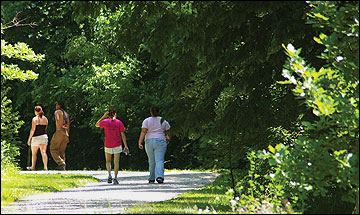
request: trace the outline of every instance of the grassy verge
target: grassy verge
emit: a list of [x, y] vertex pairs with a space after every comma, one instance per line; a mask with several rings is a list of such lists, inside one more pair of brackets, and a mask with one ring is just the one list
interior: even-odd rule
[[[174, 199], [161, 202], [138, 204], [123, 211], [121, 213], [132, 214], [179, 214], [214, 213], [222, 214], [234, 212], [231, 204], [232, 196], [228, 194], [226, 194], [230, 186], [228, 173], [219, 171], [220, 174], [214, 182], [200, 189], [186, 192]], [[2, 174], [1, 179], [1, 205], [8, 205], [9, 203], [33, 194], [45, 192], [53, 192], [68, 188], [71, 188], [83, 185], [90, 182], [100, 181], [90, 176], [74, 174], [19, 174], [19, 172], [11, 172], [11, 174]], [[177, 171], [173, 169], [165, 171]], [[197, 171], [205, 171], [203, 170], [194, 170]]]
[[53, 192], [58, 191], [64, 189], [76, 187], [87, 184], [87, 183], [101, 181], [97, 179], [90, 176], [86, 176], [74, 174], [69, 174], [64, 175], [58, 174], [21, 174], [18, 172], [14, 172], [11, 174], [1, 175], [1, 205], [7, 205], [12, 202], [34, 194], [48, 192]]
[[232, 213], [231, 203], [230, 205], [231, 196], [225, 194], [229, 188], [228, 177], [223, 174], [219, 175], [214, 182], [198, 190], [189, 191], [182, 194], [177, 197], [177, 198], [161, 202], [154, 202], [150, 203], [138, 204], [121, 212], [127, 214], [192, 214], [200, 212], [205, 213]]

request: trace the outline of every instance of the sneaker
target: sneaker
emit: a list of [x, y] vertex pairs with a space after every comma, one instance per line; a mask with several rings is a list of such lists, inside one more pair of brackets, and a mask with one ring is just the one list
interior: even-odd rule
[[58, 165], [55, 169], [56, 170], [65, 170], [65, 166], [67, 165], [64, 164], [60, 164], [62, 165]]
[[36, 170], [34, 169], [32, 169], [30, 165], [29, 167], [28, 165], [27, 170], [32, 171]]
[[114, 185], [118, 185], [119, 183], [117, 179], [113, 179], [113, 183]]
[[107, 181], [108, 183], [112, 183], [112, 177], [113, 176], [109, 175]]
[[155, 180], [160, 184], [162, 184], [164, 180], [163, 178], [159, 177]]
[[149, 180], [149, 184], [154, 183], [155, 183], [155, 180]]

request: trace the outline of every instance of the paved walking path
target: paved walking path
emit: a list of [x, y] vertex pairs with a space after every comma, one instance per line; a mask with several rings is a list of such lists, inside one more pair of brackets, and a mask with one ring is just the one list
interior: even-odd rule
[[33, 172], [25, 171], [21, 173], [58, 174], [80, 174], [91, 175], [101, 180], [101, 182], [91, 183], [81, 187], [69, 189], [51, 193], [45, 193], [33, 195], [13, 203], [8, 206], [1, 206], [1, 214], [17, 213], [48, 214], [73, 214], [96, 213], [119, 213], [125, 209], [138, 203], [169, 200], [186, 191], [200, 188], [210, 183], [217, 177], [217, 173], [201, 172], [190, 172], [184, 171], [180, 172], [176, 171], [165, 172], [165, 180], [163, 184], [154, 183], [149, 185], [147, 179], [149, 172], [119, 172], [118, 178], [119, 180], [119, 185], [107, 184], [107, 171], [31, 171]]

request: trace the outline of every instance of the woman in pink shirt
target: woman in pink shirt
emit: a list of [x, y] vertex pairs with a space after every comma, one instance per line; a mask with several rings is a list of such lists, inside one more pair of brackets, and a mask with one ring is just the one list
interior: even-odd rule
[[139, 139], [138, 144], [140, 149], [144, 149], [142, 143], [145, 137], [145, 150], [148, 156], [149, 168], [150, 175], [148, 179], [150, 183], [154, 183], [156, 178], [157, 183], [163, 183], [164, 179], [164, 159], [167, 147], [167, 143], [170, 139], [170, 133], [166, 131], [170, 130], [170, 124], [165, 120], [163, 121], [159, 115], [161, 110], [156, 106], [152, 106], [150, 110], [151, 117], [145, 119], [142, 124], [142, 128]]
[[[114, 185], [119, 184], [117, 178], [119, 167], [119, 162], [120, 154], [123, 150], [122, 149], [122, 144], [121, 140], [122, 138], [126, 151], [128, 148], [126, 141], [126, 137], [124, 133], [125, 129], [124, 125], [120, 120], [116, 119], [116, 114], [115, 110], [110, 110], [104, 114], [96, 123], [96, 127], [105, 128], [105, 145], [104, 150], [105, 148], [106, 167], [109, 174], [108, 179], [108, 183], [113, 182]], [[115, 177], [112, 181], [111, 170], [111, 162], [112, 154], [114, 154], [114, 169]], [[106, 119], [106, 117], [110, 117]]]

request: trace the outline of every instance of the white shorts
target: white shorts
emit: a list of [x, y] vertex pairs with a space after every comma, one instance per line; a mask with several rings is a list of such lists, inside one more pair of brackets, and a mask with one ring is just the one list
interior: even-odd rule
[[47, 134], [43, 134], [43, 135], [32, 137], [31, 142], [31, 146], [40, 146], [42, 144], [48, 145], [48, 138]]
[[122, 152], [122, 146], [120, 146], [118, 147], [111, 148], [103, 147], [105, 148], [105, 152], [109, 154], [118, 154]]

